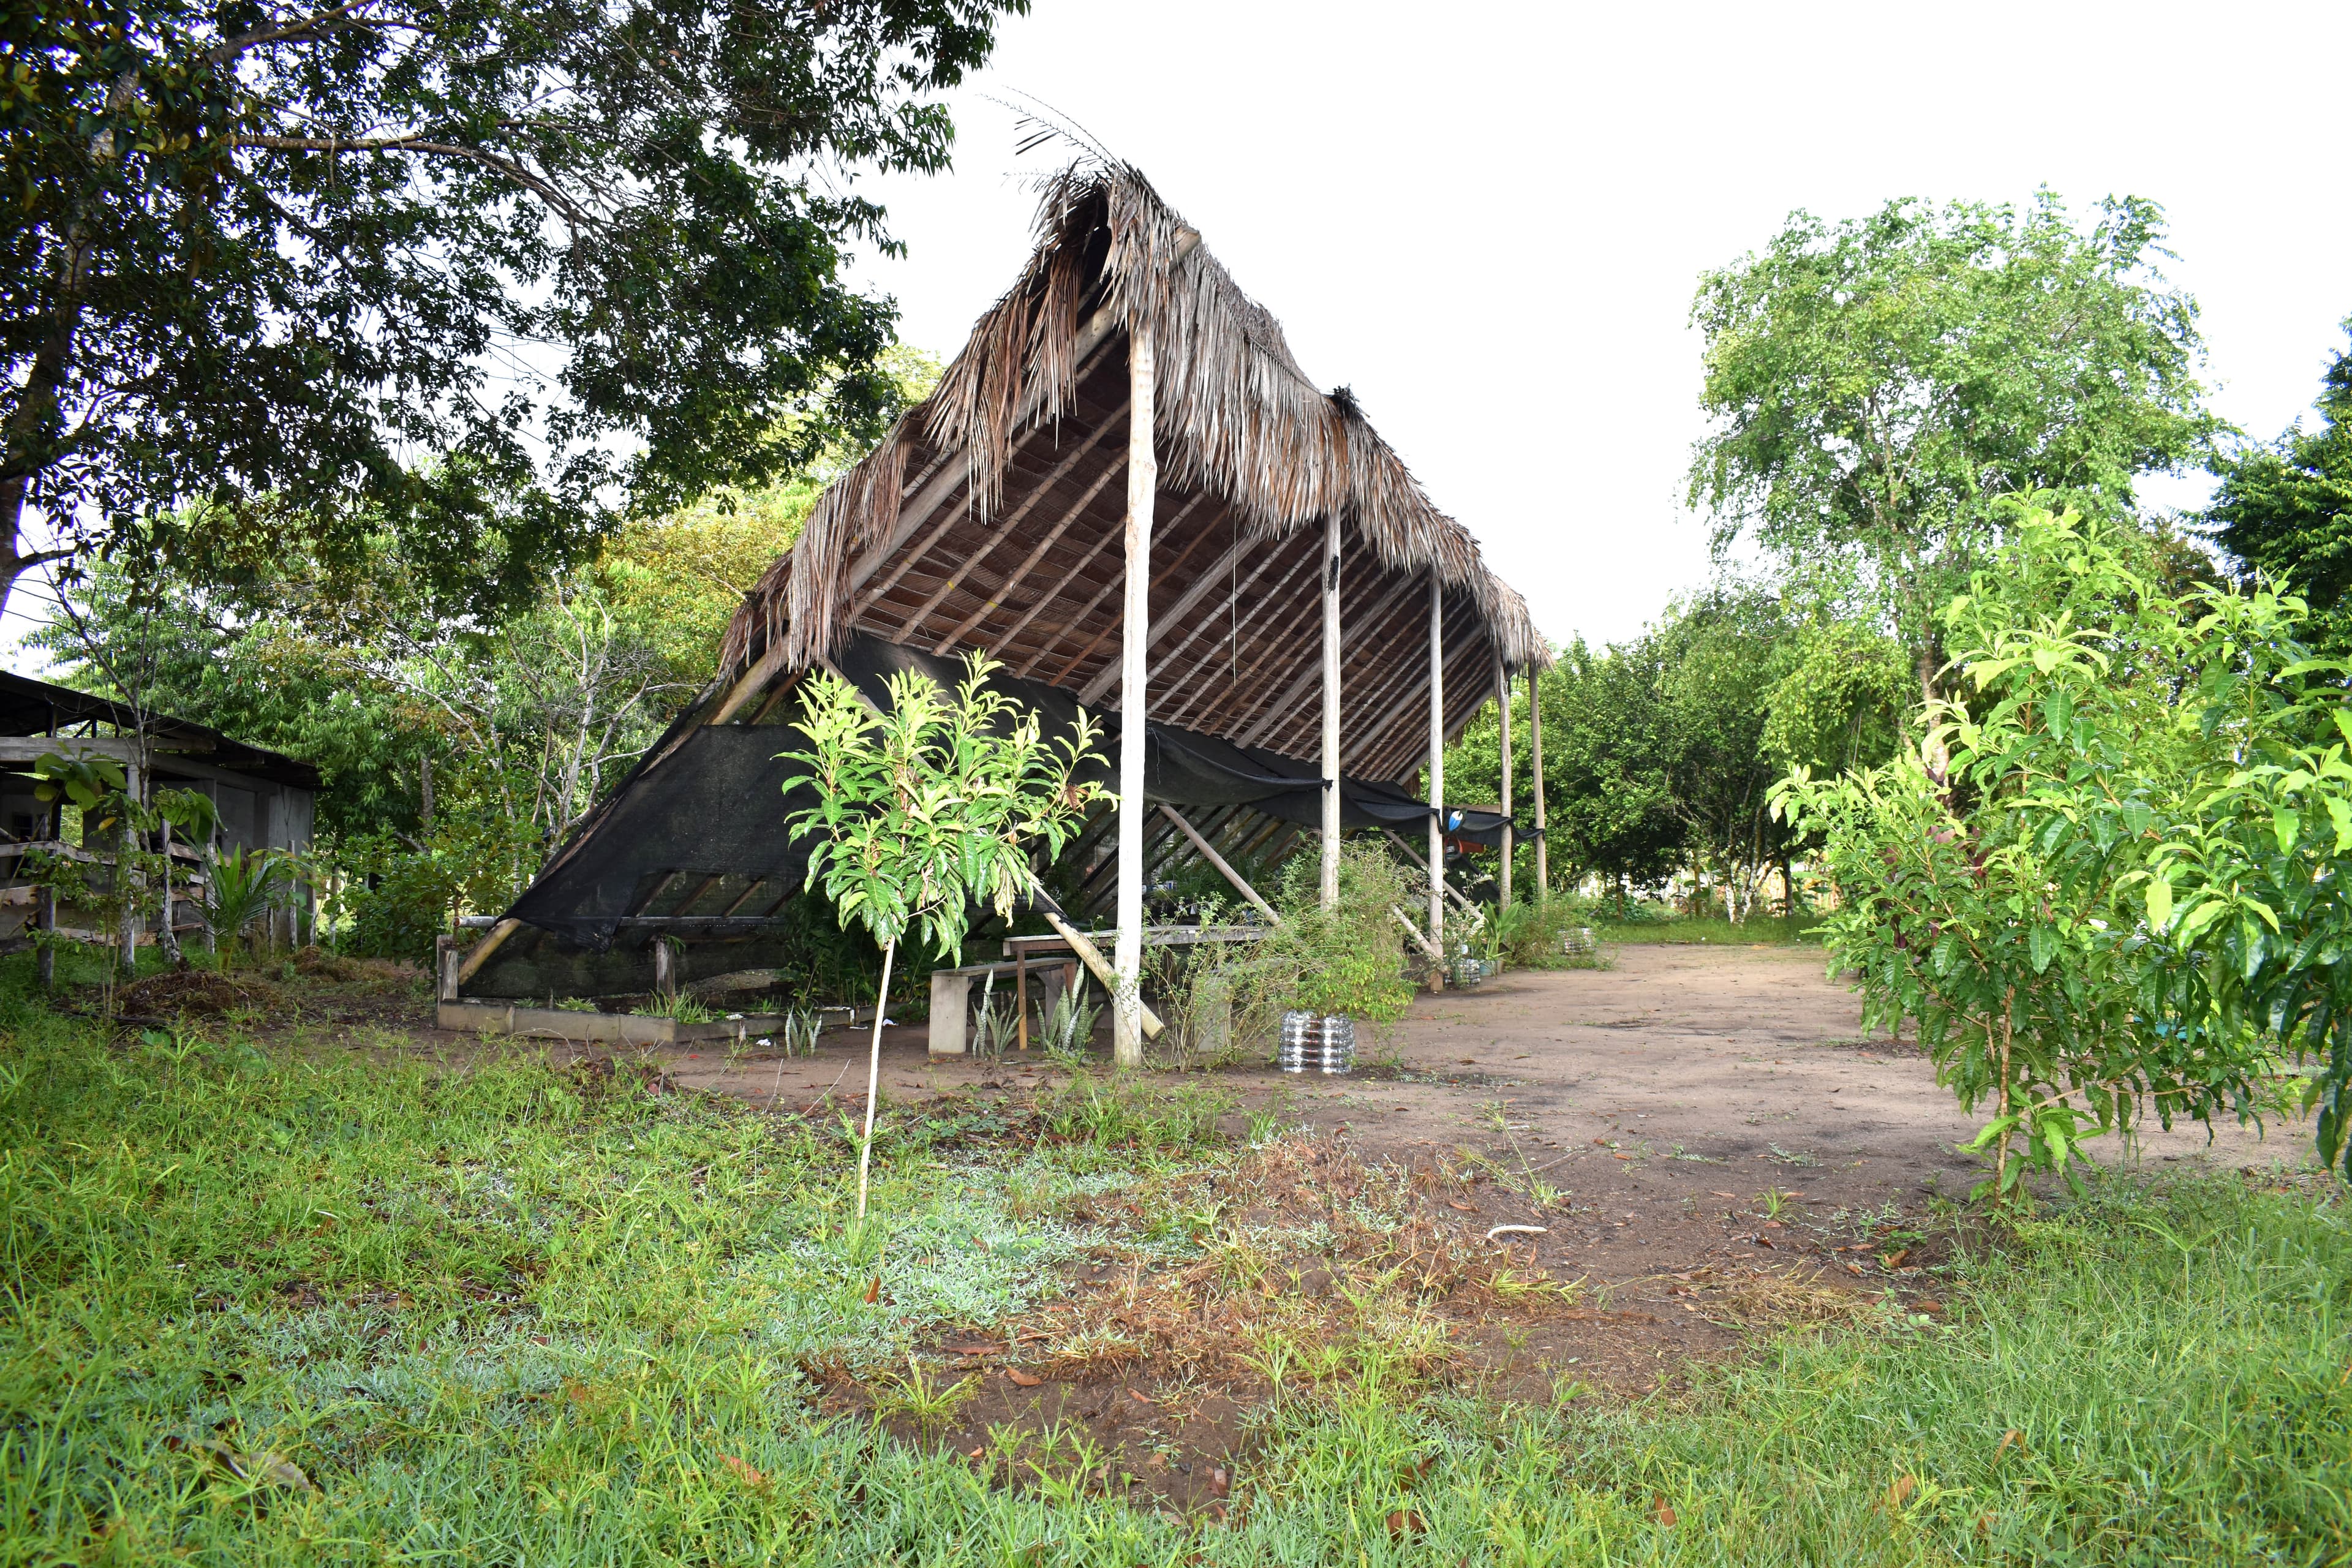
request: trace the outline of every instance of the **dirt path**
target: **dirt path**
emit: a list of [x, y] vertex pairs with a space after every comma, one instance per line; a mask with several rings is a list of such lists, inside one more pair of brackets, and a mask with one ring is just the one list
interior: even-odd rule
[[[1822, 976], [1820, 956], [1808, 950], [1659, 945], [1615, 948], [1608, 970], [1515, 973], [1467, 993], [1420, 997], [1402, 1023], [1362, 1043], [1360, 1070], [1346, 1078], [1289, 1078], [1257, 1065], [1215, 1075], [1251, 1111], [1318, 1134], [1252, 1152], [1232, 1178], [1286, 1192], [1297, 1222], [1372, 1164], [1412, 1169], [1405, 1224], [1473, 1268], [1423, 1308], [1443, 1325], [1449, 1380], [1502, 1400], [1546, 1403], [1587, 1388], [1631, 1397], [1679, 1382], [1688, 1365], [1736, 1354], [1759, 1328], [1852, 1317], [1880, 1303], [1939, 1313], [1942, 1264], [1965, 1222], [1957, 1207], [1983, 1170], [1954, 1147], [1975, 1131], [1913, 1046], [1861, 1037], [1856, 997]], [[1245, 1416], [1269, 1392], [1254, 1373], [1213, 1373], [1151, 1351], [1104, 1364], [1073, 1361], [1082, 1323], [1134, 1329], [1171, 1321], [1164, 1283], [1116, 1258], [1069, 1274], [1050, 1317], [990, 1345], [941, 1341], [933, 1353], [976, 1373], [973, 1400], [942, 1428], [892, 1427], [992, 1467], [989, 1447], [1003, 1431], [1087, 1433], [1148, 1493], [1186, 1509], [1220, 1509], [1231, 1477], [1250, 1462]], [[682, 1052], [665, 1063], [679, 1085], [818, 1115], [863, 1098], [866, 1038], [834, 1033], [814, 1058]], [[948, 1093], [1015, 1108], [1063, 1074], [1042, 1061], [930, 1060], [919, 1026], [887, 1030], [881, 1079], [892, 1102], [913, 1109]], [[1204, 1290], [1184, 1319], [1263, 1312], [1293, 1327], [1321, 1313], [1334, 1341], [1353, 1322], [1335, 1282], [1349, 1266], [1340, 1255], [1297, 1258], [1290, 1284], [1258, 1296]], [[2307, 1161], [2308, 1127], [2150, 1134], [2138, 1162], [2264, 1169]], [[845, 1370], [828, 1380], [829, 1400], [845, 1408], [867, 1406], [876, 1391]], [[1572, 1282], [1562, 1295], [1507, 1294], [1500, 1278]], [[1268, 1169], [1310, 1157], [1315, 1168], [1268, 1185]]]

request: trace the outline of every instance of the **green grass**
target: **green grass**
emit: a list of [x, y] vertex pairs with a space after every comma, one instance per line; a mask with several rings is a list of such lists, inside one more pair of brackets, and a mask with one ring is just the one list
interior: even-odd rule
[[1604, 943], [1632, 944], [1702, 943], [1747, 946], [1759, 944], [1790, 945], [1813, 942], [1809, 933], [1822, 922], [1817, 915], [1762, 916], [1737, 923], [1720, 919], [1680, 919], [1623, 922], [1600, 922], [1595, 932]]
[[[1948, 1282], [1946, 1322], [1894, 1318], [1832, 1339], [1790, 1338], [1674, 1403], [1503, 1411], [1460, 1389], [1424, 1397], [1387, 1373], [1369, 1335], [1353, 1375], [1286, 1398], [1239, 1473], [1234, 1523], [1182, 1523], [1088, 1495], [1074, 1476], [1035, 1493], [994, 1489], [962, 1461], [928, 1455], [814, 1411], [803, 1363], [849, 1362], [907, 1373], [906, 1350], [934, 1324], [978, 1329], [1046, 1293], [1052, 1268], [1104, 1240], [1061, 1218], [1053, 1194], [1123, 1190], [1146, 1173], [1217, 1159], [1213, 1102], [1180, 1087], [1082, 1084], [1048, 1109], [1049, 1141], [1016, 1147], [982, 1107], [920, 1126], [892, 1117], [877, 1157], [879, 1224], [861, 1237], [845, 1224], [855, 1178], [838, 1131], [517, 1059], [456, 1070], [341, 1049], [270, 1055], [236, 1038], [154, 1036], [118, 1045], [21, 1003], [0, 1005], [0, 1563], [2320, 1563], [2352, 1559], [2352, 1376], [2347, 1337], [2352, 1239], [2336, 1199], [2209, 1183], [2155, 1195], [2120, 1186], [2021, 1230], [2011, 1248]], [[198, 1444], [295, 1462], [318, 1491], [255, 1490]], [[1387, 1516], [1417, 1510], [1426, 1529], [1392, 1541]]]

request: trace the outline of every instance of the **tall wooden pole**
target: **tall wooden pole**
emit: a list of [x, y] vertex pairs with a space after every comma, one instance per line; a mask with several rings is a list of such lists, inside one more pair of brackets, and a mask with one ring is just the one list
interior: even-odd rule
[[1539, 900], [1549, 898], [1548, 839], [1545, 834], [1546, 821], [1545, 784], [1541, 740], [1540, 698], [1538, 671], [1531, 666], [1528, 677], [1532, 781], [1534, 799], [1534, 824], [1537, 833], [1535, 852], [1537, 886]]
[[1129, 332], [1130, 384], [1123, 622], [1121, 649], [1121, 731], [1119, 763], [1115, 969], [1118, 983], [1113, 1001], [1114, 1058], [1119, 1067], [1140, 1067], [1144, 1037], [1139, 987], [1142, 948], [1145, 819], [1144, 774], [1147, 748], [1147, 664], [1150, 623], [1150, 562], [1157, 471], [1154, 441], [1154, 371], [1152, 342], [1148, 326]]
[[1501, 807], [1504, 818], [1500, 831], [1501, 865], [1498, 897], [1500, 909], [1510, 909], [1512, 899], [1512, 879], [1515, 843], [1512, 817], [1514, 795], [1510, 674], [1508, 667], [1498, 659], [1496, 669], [1496, 688], [1500, 724], [1500, 765]]
[[1340, 823], [1340, 611], [1339, 590], [1341, 524], [1336, 510], [1327, 520], [1324, 552], [1322, 677], [1322, 844], [1320, 891], [1322, 907], [1335, 909], [1338, 901]]
[[1433, 567], [1431, 574], [1429, 621], [1430, 725], [1427, 773], [1430, 804], [1433, 808], [1428, 835], [1430, 888], [1429, 896], [1429, 930], [1432, 942], [1443, 952], [1444, 897], [1444, 756], [1443, 585]]

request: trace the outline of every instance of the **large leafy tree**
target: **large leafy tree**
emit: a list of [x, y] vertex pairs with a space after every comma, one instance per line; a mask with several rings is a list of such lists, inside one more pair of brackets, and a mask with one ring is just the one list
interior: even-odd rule
[[[2284, 583], [2308, 602], [2314, 613], [2305, 633], [2313, 643], [2341, 653], [2352, 650], [2352, 348], [2337, 354], [2324, 375], [2317, 430], [2306, 431], [2299, 421], [2274, 443], [2216, 461], [2219, 486], [2206, 516], [2213, 539], [2247, 566]], [[2352, 319], [2344, 327], [2352, 335]]]
[[[761, 485], [796, 468], [841, 429], [871, 428], [893, 405], [892, 381], [874, 363], [889, 340], [892, 306], [840, 282], [847, 246], [890, 247], [879, 207], [848, 192], [854, 169], [937, 170], [949, 160], [951, 129], [936, 94], [988, 57], [996, 18], [1026, 0], [65, 0], [8, 8], [0, 29], [0, 595], [35, 561], [125, 539], [124, 522], [148, 519], [139, 548], [268, 554], [295, 528], [321, 552], [390, 528], [447, 597], [517, 595], [625, 507], [649, 515], [725, 484]], [[22, 525], [29, 503], [63, 535], [55, 552], [28, 549]]]
[[2163, 252], [2160, 208], [2137, 197], [2107, 201], [2084, 231], [2047, 191], [2026, 208], [1897, 199], [1866, 219], [1833, 224], [1798, 212], [1763, 250], [1704, 278], [1692, 313], [1706, 342], [1703, 405], [1713, 426], [1695, 448], [1688, 497], [1714, 511], [1718, 552], [1751, 538], [1816, 586], [1889, 620], [1913, 653], [1922, 690], [1932, 695], [1942, 662], [1936, 614], [2001, 536], [1998, 499], [2042, 489], [2105, 515], [2130, 508], [2136, 477], [2196, 460], [2219, 427], [2201, 404], [2195, 303], [2154, 269]]

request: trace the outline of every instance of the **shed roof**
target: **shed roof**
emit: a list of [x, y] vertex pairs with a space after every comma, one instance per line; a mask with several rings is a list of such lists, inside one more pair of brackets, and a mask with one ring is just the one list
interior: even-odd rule
[[1342, 518], [1343, 769], [1367, 778], [1400, 778], [1418, 768], [1426, 748], [1428, 584], [1443, 584], [1449, 734], [1493, 692], [1496, 668], [1548, 667], [1552, 657], [1520, 596], [1487, 569], [1471, 532], [1438, 510], [1347, 391], [1319, 391], [1295, 361], [1272, 314], [1244, 295], [1192, 230], [1130, 165], [1087, 163], [1067, 168], [1045, 185], [1033, 253], [1017, 283], [983, 315], [936, 390], [821, 498], [798, 543], [764, 574], [728, 627], [721, 679], [799, 668], [837, 652], [855, 632], [935, 653], [985, 647], [1017, 676], [1072, 689], [1097, 709], [1118, 703], [1130, 335], [1148, 332], [1154, 348], [1159, 482], [1152, 561], [1150, 718], [1290, 754], [1308, 754], [1319, 721], [1320, 534], [1334, 510]]
[[[26, 737], [66, 733], [74, 727], [105, 726], [115, 733], [129, 733], [137, 728], [137, 715], [126, 705], [98, 695], [0, 670], [0, 734]], [[145, 715], [144, 729], [161, 766], [168, 768], [173, 757], [202, 761], [215, 767], [294, 788], [316, 792], [320, 783], [317, 768], [278, 752], [246, 744], [198, 722], [151, 712]]]

